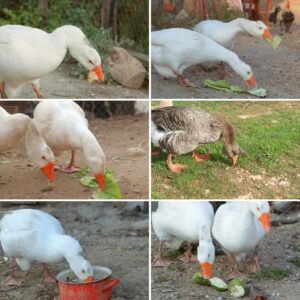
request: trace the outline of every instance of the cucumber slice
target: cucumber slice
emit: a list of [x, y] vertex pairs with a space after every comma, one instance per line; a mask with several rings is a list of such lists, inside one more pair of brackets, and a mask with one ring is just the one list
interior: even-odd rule
[[218, 291], [223, 292], [228, 290], [227, 284], [221, 279], [216, 277], [213, 278], [209, 280], [212, 287], [216, 289]]
[[210, 286], [211, 284], [210, 285], [210, 281], [209, 279], [205, 279], [200, 273], [199, 271], [198, 273], [194, 274], [192, 280], [197, 283], [203, 286]]
[[232, 296], [236, 298], [239, 298], [244, 296], [245, 294], [245, 290], [242, 286], [238, 285], [234, 285], [236, 286], [232, 286], [229, 290], [231, 295]]

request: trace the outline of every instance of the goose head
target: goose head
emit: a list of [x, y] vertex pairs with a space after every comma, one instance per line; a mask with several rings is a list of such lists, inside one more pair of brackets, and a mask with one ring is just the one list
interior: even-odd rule
[[225, 142], [222, 149], [222, 153], [232, 161], [232, 165], [236, 165], [238, 158], [239, 155], [245, 155], [245, 153], [239, 146], [239, 145], [234, 142], [232, 143], [227, 143]]
[[106, 162], [104, 154], [100, 159], [98, 156], [89, 156], [87, 159], [88, 163], [92, 170], [98, 183], [100, 189], [104, 191], [106, 187], [105, 172], [105, 168]]
[[82, 253], [78, 253], [77, 255], [73, 256], [71, 260], [68, 261], [70, 266], [70, 267], [74, 273], [82, 282], [87, 283], [92, 281], [93, 279], [93, 268], [88, 260], [87, 260], [83, 257]]
[[251, 212], [254, 214], [261, 223], [265, 231], [268, 232], [270, 231], [270, 209], [269, 205], [267, 201], [250, 201], [249, 204]]
[[27, 151], [29, 158], [33, 161], [36, 166], [38, 166], [51, 182], [54, 180], [54, 157], [53, 153], [41, 135], [36, 126], [34, 122], [31, 120], [27, 128], [25, 136], [25, 143]]
[[212, 275], [213, 265], [215, 258], [215, 248], [212, 242], [211, 237], [210, 229], [207, 225], [203, 225], [200, 229], [200, 234], [199, 245], [197, 249], [197, 259], [201, 268], [204, 278], [211, 278]]
[[71, 56], [83, 65], [89, 72], [88, 79], [90, 83], [96, 80], [103, 81], [105, 79], [102, 68], [101, 59], [100, 55], [96, 50], [90, 43], [87, 38], [81, 30], [77, 27], [68, 25], [69, 26], [64, 26], [65, 31], [67, 36], [68, 46]]
[[94, 272], [92, 267], [89, 261], [84, 258], [83, 251], [81, 247], [79, 242], [74, 238], [68, 235], [59, 235], [61, 236], [56, 236], [55, 245], [56, 252], [59, 248], [68, 263], [71, 269], [78, 278], [82, 281], [86, 283], [92, 281]]
[[251, 23], [254, 24], [248, 28], [249, 33], [253, 36], [255, 36], [270, 39], [268, 40], [273, 40], [273, 38], [267, 26], [261, 21]]
[[236, 65], [235, 70], [237, 74], [239, 74], [249, 87], [250, 86], [256, 86], [256, 84], [257, 84], [253, 74], [252, 68], [248, 65], [242, 61], [240, 60], [239, 59], [239, 63]]

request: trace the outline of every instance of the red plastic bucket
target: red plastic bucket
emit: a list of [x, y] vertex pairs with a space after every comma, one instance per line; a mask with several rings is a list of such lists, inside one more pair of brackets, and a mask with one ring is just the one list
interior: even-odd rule
[[118, 284], [119, 280], [118, 278], [110, 279], [112, 272], [110, 269], [103, 267], [98, 266], [94, 266], [94, 280], [89, 283], [82, 283], [76, 282], [76, 276], [71, 269], [66, 270], [59, 273], [56, 277], [58, 281], [60, 297], [60, 300], [110, 300], [112, 292], [112, 287]]

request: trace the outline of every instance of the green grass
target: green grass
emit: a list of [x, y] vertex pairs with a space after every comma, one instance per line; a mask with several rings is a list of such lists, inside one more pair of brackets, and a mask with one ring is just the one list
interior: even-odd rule
[[287, 269], [277, 268], [265, 268], [256, 274], [251, 278], [253, 278], [257, 280], [268, 280], [270, 279], [278, 281], [286, 277], [290, 274], [291, 274], [291, 271]]
[[[222, 155], [222, 141], [209, 145], [202, 145], [196, 150], [201, 153], [209, 152], [213, 154], [210, 159], [202, 163], [196, 163], [189, 153], [175, 158], [174, 161], [188, 165], [188, 168], [179, 174], [171, 174], [166, 165], [166, 153], [162, 153], [157, 157], [152, 157], [152, 171], [153, 181], [152, 196], [157, 199], [204, 198], [232, 198], [251, 193], [253, 197], [262, 198], [272, 198], [276, 197], [293, 198], [299, 197], [300, 185], [297, 174], [299, 174], [300, 148], [300, 102], [271, 102], [259, 101], [253, 102], [191, 101], [176, 101], [173, 105], [187, 105], [204, 109], [208, 111], [214, 116], [224, 118], [233, 124], [236, 132], [236, 141], [247, 154], [246, 156], [240, 156], [236, 167], [230, 166], [230, 160]], [[276, 177], [285, 178], [290, 182], [290, 187], [278, 186], [267, 186], [264, 181]], [[248, 178], [252, 175], [262, 175], [264, 180], [254, 181]], [[240, 114], [252, 116], [245, 119], [239, 118]]]
[[299, 267], [300, 267], [300, 256], [297, 256], [290, 258], [288, 261]]

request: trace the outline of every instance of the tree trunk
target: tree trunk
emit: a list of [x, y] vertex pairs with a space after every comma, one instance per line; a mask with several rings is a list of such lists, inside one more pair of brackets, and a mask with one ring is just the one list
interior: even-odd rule
[[101, 17], [101, 26], [104, 28], [108, 28], [110, 23], [110, 17], [111, 13], [110, 12], [111, 4], [111, 0], [102, 0]]
[[39, 5], [45, 14], [46, 12], [47, 14], [48, 8], [48, 0], [39, 0]]

